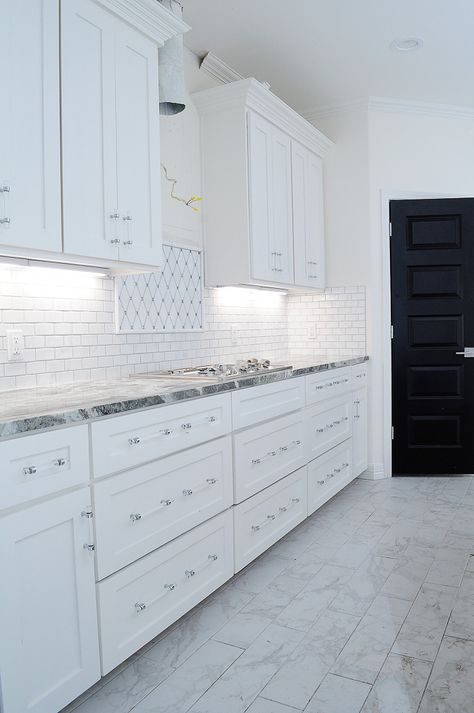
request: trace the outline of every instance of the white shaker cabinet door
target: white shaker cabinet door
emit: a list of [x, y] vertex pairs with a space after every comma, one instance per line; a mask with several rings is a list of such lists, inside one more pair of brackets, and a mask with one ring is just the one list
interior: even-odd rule
[[62, 92], [64, 247], [66, 253], [108, 259], [117, 259], [119, 255], [120, 223], [117, 200], [115, 78], [114, 18], [106, 11], [90, 0], [69, 0], [61, 3], [61, 58]]
[[248, 154], [249, 188], [250, 244], [252, 277], [257, 280], [274, 281], [276, 277], [276, 250], [273, 237], [273, 197], [272, 174], [272, 125], [257, 114], [249, 112], [248, 117]]
[[295, 283], [298, 285], [316, 288], [323, 288], [325, 284], [324, 227], [323, 200], [323, 167], [321, 158], [293, 140], [292, 145], [292, 177]]
[[272, 177], [273, 199], [273, 244], [275, 280], [287, 284], [294, 284], [294, 265], [293, 242], [292, 208], [291, 169], [291, 141], [288, 135], [273, 126], [272, 131]]
[[162, 264], [161, 241], [161, 205], [159, 97], [158, 90], [158, 48], [154, 43], [135, 30], [121, 23], [116, 36], [116, 85], [117, 167], [120, 244], [120, 260], [157, 266]]
[[59, 69], [59, 9], [56, 0], [1, 0], [0, 5], [0, 56], [1, 78], [0, 141], [0, 245], [60, 252], [61, 246]]
[[0, 601], [0, 708], [3, 713], [56, 713], [97, 681], [100, 676], [94, 569], [94, 553], [86, 547], [91, 544], [91, 520], [80, 514], [88, 509], [90, 494], [88, 489], [83, 489], [0, 518], [0, 570], [1, 574]]
[[353, 446], [353, 465], [354, 477], [358, 476], [366, 470], [368, 466], [368, 429], [367, 396], [367, 388], [363, 387], [353, 393], [353, 438], [352, 442]]

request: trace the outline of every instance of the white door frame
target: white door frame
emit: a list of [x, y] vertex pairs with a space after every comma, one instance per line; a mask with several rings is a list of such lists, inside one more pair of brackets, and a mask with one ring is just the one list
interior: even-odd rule
[[390, 240], [390, 201], [397, 200], [461, 198], [465, 196], [453, 194], [418, 192], [386, 191], [381, 190], [381, 225], [382, 247], [383, 313], [383, 433], [384, 468], [385, 477], [392, 477], [392, 400], [391, 395], [392, 387], [391, 304]]

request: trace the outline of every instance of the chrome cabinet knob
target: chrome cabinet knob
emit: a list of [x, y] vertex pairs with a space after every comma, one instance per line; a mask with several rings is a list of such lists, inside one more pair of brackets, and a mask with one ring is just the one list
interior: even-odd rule
[[133, 241], [131, 240], [126, 240], [128, 241], [123, 241], [123, 245], [129, 247], [131, 247], [133, 245]]
[[185, 576], [189, 578], [194, 577], [196, 573], [194, 569], [193, 571], [192, 569], [190, 570], [185, 570]]
[[166, 499], [162, 499], [159, 503], [165, 507], [169, 507], [172, 503], [173, 502], [171, 499], [167, 498]]
[[209, 485], [213, 485], [217, 483], [217, 479], [215, 478], [207, 478], [206, 481]]
[[133, 437], [128, 439], [128, 442], [130, 446], [134, 446], [140, 444], [140, 442], [141, 442], [139, 437]]
[[111, 239], [110, 242], [113, 245], [118, 245], [120, 243], [120, 239], [118, 238], [113, 238], [115, 239]]
[[122, 220], [125, 221], [132, 221], [132, 216], [130, 215], [126, 215], [122, 217]]
[[0, 219], [0, 224], [9, 224], [11, 223], [11, 219], [9, 217], [5, 217]]
[[187, 497], [188, 496], [192, 495], [193, 493], [192, 489], [184, 489], [182, 492], [183, 496]]
[[83, 545], [83, 549], [89, 551], [95, 551], [95, 546], [94, 544], [90, 544], [86, 543]]
[[167, 591], [173, 591], [176, 587], [176, 585], [174, 584], [165, 584], [164, 587]]
[[214, 554], [210, 554], [209, 556], [208, 554], [208, 559], [214, 561], [216, 561], [218, 559], [218, 555]]
[[92, 519], [93, 517], [93, 511], [90, 509], [88, 509], [81, 512], [81, 517], [84, 517], [88, 519]]
[[25, 476], [29, 475], [33, 475], [37, 473], [37, 468], [38, 467], [34, 466], [23, 467], [23, 473]]
[[57, 458], [59, 459], [54, 460], [53, 463], [55, 466], [59, 467], [63, 467], [66, 463], [66, 459], [62, 458]]
[[142, 602], [139, 602], [135, 603], [135, 608], [137, 612], [138, 614], [146, 609], [146, 604]]
[[2, 185], [4, 186], [0, 186], [0, 193], [9, 193], [10, 191], [10, 186], [6, 185]]
[[139, 521], [142, 519], [142, 515], [139, 513], [134, 513], [130, 514], [130, 520], [133, 522], [131, 523]]

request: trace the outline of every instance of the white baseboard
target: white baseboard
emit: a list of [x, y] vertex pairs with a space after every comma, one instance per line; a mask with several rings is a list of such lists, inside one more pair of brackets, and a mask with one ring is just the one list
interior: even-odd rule
[[391, 477], [390, 475], [386, 475], [384, 469], [384, 463], [376, 463], [374, 464], [370, 464], [366, 470], [361, 475], [357, 476], [362, 479], [377, 480]]

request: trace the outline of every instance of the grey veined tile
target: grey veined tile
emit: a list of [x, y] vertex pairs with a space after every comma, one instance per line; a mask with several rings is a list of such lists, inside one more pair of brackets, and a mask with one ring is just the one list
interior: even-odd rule
[[419, 713], [471, 713], [474, 709], [474, 642], [446, 637], [443, 640], [419, 709]]
[[424, 691], [431, 669], [431, 662], [391, 654], [389, 655], [363, 708], [361, 713], [416, 713]]
[[410, 603], [404, 600], [382, 595], [378, 595], [356, 629], [333, 666], [330, 672], [346, 677], [373, 684], [390, 650], [410, 607]]
[[299, 643], [304, 635], [300, 632], [271, 624], [253, 643], [226, 672], [202, 697], [191, 709], [192, 713], [243, 713], [253, 701], [275, 673], [285, 662], [290, 654]]
[[397, 597], [411, 601], [415, 599], [433, 562], [433, 558], [420, 556], [415, 558], [407, 557], [403, 557], [396, 560], [396, 565], [388, 578], [384, 584], [381, 591], [385, 594]]
[[156, 662], [142, 657], [132, 659], [118, 674], [104, 685], [75, 710], [79, 713], [127, 713], [164, 680], [175, 671], [166, 661]]
[[316, 693], [305, 710], [305, 713], [359, 713], [371, 689], [369, 684], [331, 674], [329, 674], [318, 689]]
[[248, 708], [246, 713], [297, 713], [297, 709], [294, 707], [289, 707], [285, 705], [260, 697], [255, 700], [253, 704]]
[[352, 614], [357, 616], [361, 616], [365, 613], [376, 596], [397, 564], [395, 559], [374, 556], [367, 559], [343, 587], [332, 603], [330, 608], [336, 610]]
[[240, 612], [231, 619], [215, 634], [213, 638], [218, 641], [242, 648], [247, 648], [272, 621], [272, 619], [259, 614], [254, 614], [250, 612]]
[[302, 590], [280, 614], [277, 620], [279, 624], [306, 631], [330, 604], [340, 590], [343, 584], [347, 582], [354, 572], [352, 569], [329, 564], [326, 564], [308, 583]]
[[464, 576], [446, 631], [446, 635], [464, 639], [474, 640], [474, 573], [468, 572]]
[[393, 652], [411, 657], [432, 661], [434, 660], [455, 600], [456, 589], [438, 585], [424, 584], [415, 600], [393, 647]]
[[183, 713], [201, 696], [242, 653], [241, 649], [210, 640], [205, 644], [182, 664], [175, 672], [156, 688], [133, 709], [134, 713]]
[[327, 673], [359, 622], [359, 618], [344, 613], [327, 611], [320, 618], [273, 677], [262, 692], [262, 696], [303, 710]]

